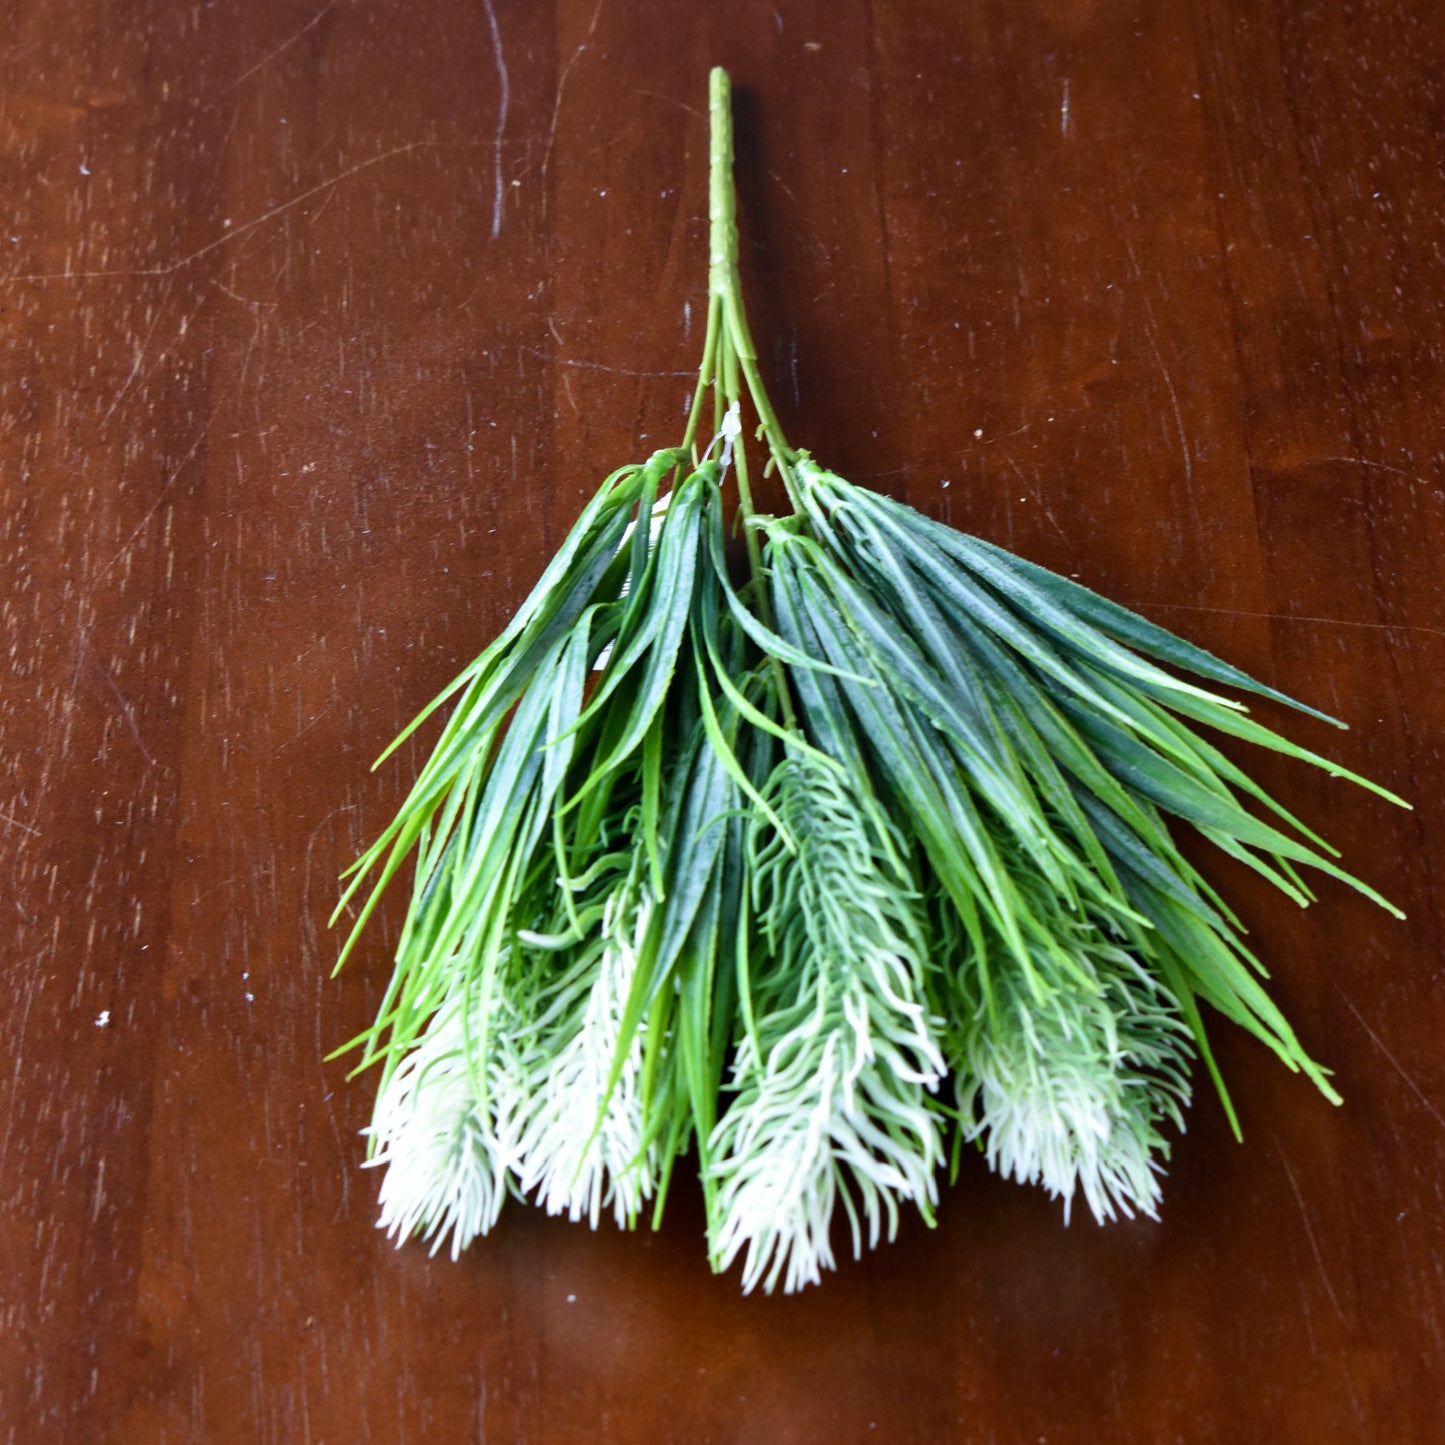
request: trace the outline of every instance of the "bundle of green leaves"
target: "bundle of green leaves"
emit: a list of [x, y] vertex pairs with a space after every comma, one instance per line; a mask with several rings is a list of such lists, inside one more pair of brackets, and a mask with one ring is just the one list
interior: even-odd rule
[[[368, 1162], [384, 1168], [380, 1223], [401, 1241], [417, 1234], [455, 1254], [494, 1224], [508, 1195], [587, 1221], [660, 1219], [675, 1161], [696, 1152], [714, 1268], [742, 1261], [742, 1287], [799, 1289], [831, 1265], [839, 1214], [856, 1253], [895, 1233], [904, 1204], [933, 1219], [942, 1169], [973, 1141], [994, 1169], [1070, 1202], [1079, 1192], [1097, 1219], [1156, 1213], [1171, 1129], [1181, 1128], [1197, 1055], [1235, 1118], [1205, 1036], [1202, 1004], [1250, 1031], [1333, 1100], [1335, 1093], [1266, 992], [1235, 915], [1179, 849], [1171, 829], [1187, 825], [1302, 904], [1311, 897], [1301, 868], [1317, 869], [1386, 904], [1199, 730], [1261, 745], [1393, 796], [1257, 723], [1220, 687], [1302, 706], [1169, 632], [1068, 580], [835, 476], [786, 444], [762, 385], [739, 294], [727, 75], [712, 81], [711, 300], [701, 379], [682, 444], [607, 478], [506, 630], [392, 745], [451, 703], [440, 737], [396, 818], [355, 866], [341, 907], [371, 882], [342, 961], [393, 879], [414, 857], [413, 893], [377, 1022], [352, 1045], [381, 1070]], [[738, 412], [745, 394], [794, 510], [783, 518], [755, 514]], [[726, 546], [732, 521], [745, 533], [746, 578], [735, 580]], [[709, 402], [714, 441], [696, 455]]]

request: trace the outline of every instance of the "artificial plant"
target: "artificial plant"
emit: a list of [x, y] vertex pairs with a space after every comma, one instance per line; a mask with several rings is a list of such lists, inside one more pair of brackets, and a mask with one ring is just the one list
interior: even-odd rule
[[[386, 888], [410, 865], [412, 896], [377, 1022], [358, 1039], [360, 1066], [381, 1065], [369, 1160], [382, 1168], [381, 1225], [456, 1252], [493, 1225], [509, 1195], [588, 1221], [659, 1219], [676, 1161], [696, 1154], [715, 1268], [743, 1259], [742, 1286], [799, 1288], [833, 1263], [832, 1226], [841, 1214], [855, 1252], [894, 1231], [905, 1204], [933, 1220], [943, 1168], [971, 1141], [998, 1172], [1086, 1202], [1098, 1219], [1156, 1210], [1171, 1128], [1180, 1127], [1197, 1057], [1235, 1120], [1204, 1029], [1209, 1011], [1244, 1027], [1334, 1100], [1336, 1094], [1267, 993], [1236, 916], [1175, 842], [1187, 826], [1303, 904], [1311, 868], [1385, 903], [1209, 739], [1219, 734], [1266, 747], [1392, 796], [1252, 720], [1231, 693], [1256, 694], [1322, 716], [1088, 589], [836, 476], [786, 440], [761, 378], [739, 285], [728, 77], [711, 74], [710, 298], [699, 381], [679, 444], [607, 477], [506, 629], [392, 744], [450, 705], [439, 739], [396, 817], [353, 868], [342, 906], [368, 886], [343, 962]], [[792, 509], [782, 517], [755, 512], [746, 432], [752, 432]], [[740, 529], [744, 559], [735, 573], [727, 539]]]

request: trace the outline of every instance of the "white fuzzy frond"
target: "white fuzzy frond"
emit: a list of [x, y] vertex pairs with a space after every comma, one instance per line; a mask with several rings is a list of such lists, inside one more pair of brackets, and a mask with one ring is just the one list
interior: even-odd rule
[[1021, 983], [1005, 995], [992, 1022], [982, 1010], [969, 1031], [958, 1067], [961, 1113], [972, 1122], [967, 1137], [983, 1137], [989, 1166], [1003, 1176], [1041, 1186], [1063, 1202], [1066, 1223], [1078, 1190], [1099, 1223], [1140, 1213], [1157, 1218], [1161, 1175], [1168, 1148], [1159, 1127], [1167, 1119], [1183, 1126], [1182, 1108], [1188, 1101], [1188, 1037], [1176, 1010], [1138, 965], [1120, 950], [1095, 946], [1088, 956], [1100, 979], [1096, 991], [1081, 983], [1051, 988], [1046, 1005], [1035, 1002]]
[[[386, 1168], [379, 1195], [381, 1212], [378, 1224], [400, 1244], [417, 1233], [430, 1240], [433, 1255], [450, 1239], [453, 1259], [477, 1236], [494, 1226], [505, 1198], [510, 1146], [497, 1130], [492, 1107], [480, 1104], [475, 1076], [468, 1062], [461, 998], [457, 998], [435, 1015], [421, 1041], [383, 1081], [369, 1129], [372, 1150], [367, 1166]], [[506, 1079], [498, 1075], [492, 1082], [506, 1090]]]
[[799, 850], [794, 858], [774, 832], [754, 852], [764, 931], [772, 950], [755, 982], [756, 1029], [742, 1035], [733, 1069], [735, 1096], [713, 1134], [711, 1175], [718, 1185], [710, 1231], [715, 1266], [723, 1270], [744, 1253], [743, 1288], [798, 1290], [834, 1264], [829, 1232], [836, 1205], [849, 1219], [855, 1256], [897, 1230], [900, 1203], [912, 1202], [928, 1213], [936, 1199], [935, 1173], [943, 1153], [938, 1116], [926, 1095], [937, 1088], [946, 1067], [935, 1037], [937, 1025], [922, 1002], [923, 941], [915, 920], [909, 884], [886, 827], [835, 770], [794, 759], [780, 767], [770, 790]]
[[619, 1227], [629, 1227], [656, 1186], [656, 1148], [644, 1146], [640, 1083], [646, 1031], [642, 1026], [633, 1038], [614, 1086], [608, 1091], [621, 1037], [622, 1020], [637, 964], [637, 952], [647, 928], [653, 904], [631, 878], [609, 900], [602, 927], [603, 944], [590, 990], [582, 995], [567, 1038], [565, 1029], [548, 1035], [548, 1049], [538, 1053], [531, 1085], [532, 1111], [519, 1136], [516, 1175], [523, 1192], [537, 1191], [537, 1200], [551, 1213], [586, 1220], [596, 1229], [603, 1207], [610, 1207]]

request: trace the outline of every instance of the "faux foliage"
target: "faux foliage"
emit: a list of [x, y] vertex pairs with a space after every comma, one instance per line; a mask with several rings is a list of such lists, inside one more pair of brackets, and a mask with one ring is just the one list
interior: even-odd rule
[[[785, 441], [762, 385], [739, 294], [727, 75], [713, 71], [710, 304], [700, 381], [681, 445], [608, 476], [505, 631], [392, 745], [449, 707], [432, 754], [395, 819], [354, 867], [342, 904], [363, 900], [343, 962], [385, 890], [408, 868], [414, 882], [393, 976], [374, 1025], [352, 1044], [381, 1071], [368, 1162], [382, 1168], [381, 1225], [457, 1254], [516, 1197], [587, 1222], [659, 1220], [675, 1163], [695, 1156], [706, 1200], [709, 1257], [717, 1270], [741, 1260], [743, 1288], [799, 1288], [833, 1265], [839, 1222], [855, 1254], [894, 1233], [905, 1204], [933, 1222], [944, 1166], [971, 1142], [997, 1172], [1085, 1203], [1099, 1220], [1157, 1211], [1161, 1173], [1200, 1058], [1235, 1120], [1204, 1029], [1210, 1012], [1242, 1025], [1333, 1100], [1338, 1096], [1269, 996], [1239, 921], [1174, 840], [1190, 828], [1303, 904], [1312, 869], [1383, 901], [1210, 740], [1221, 735], [1262, 746], [1400, 800], [1250, 719], [1237, 693], [1311, 710], [1088, 589], [833, 475]], [[739, 412], [745, 399], [793, 510], [780, 518], [755, 513]], [[726, 544], [743, 535], [747, 575], [735, 578]]]

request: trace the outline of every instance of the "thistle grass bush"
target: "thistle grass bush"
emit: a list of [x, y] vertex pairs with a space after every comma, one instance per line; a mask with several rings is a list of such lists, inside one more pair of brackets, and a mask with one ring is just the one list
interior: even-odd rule
[[[712, 73], [710, 305], [700, 380], [681, 444], [608, 476], [505, 631], [391, 745], [450, 704], [438, 741], [397, 816], [354, 867], [338, 911], [362, 899], [341, 967], [384, 892], [411, 861], [414, 881], [391, 980], [374, 1025], [350, 1044], [381, 1071], [368, 1163], [383, 1168], [380, 1223], [401, 1242], [415, 1234], [456, 1255], [516, 1197], [587, 1222], [660, 1219], [676, 1159], [697, 1152], [713, 1267], [742, 1262], [742, 1287], [799, 1289], [832, 1266], [835, 1215], [842, 1215], [855, 1255], [895, 1233], [904, 1204], [933, 1222], [942, 1164], [972, 1142], [995, 1170], [1108, 1218], [1156, 1213], [1171, 1129], [1181, 1129], [1197, 1055], [1239, 1129], [1205, 1034], [1203, 1004], [1249, 1031], [1334, 1101], [1337, 1095], [1267, 994], [1237, 917], [1178, 848], [1171, 829], [1186, 825], [1305, 904], [1307, 868], [1339, 879], [1386, 904], [1199, 730], [1258, 744], [1400, 800], [1255, 722], [1223, 688], [1309, 709], [1090, 590], [830, 474], [784, 439], [759, 376], [737, 278], [728, 79]], [[755, 513], [739, 412], [745, 399], [793, 510], [782, 518]], [[734, 580], [725, 547], [731, 518], [743, 529], [747, 576]]]

